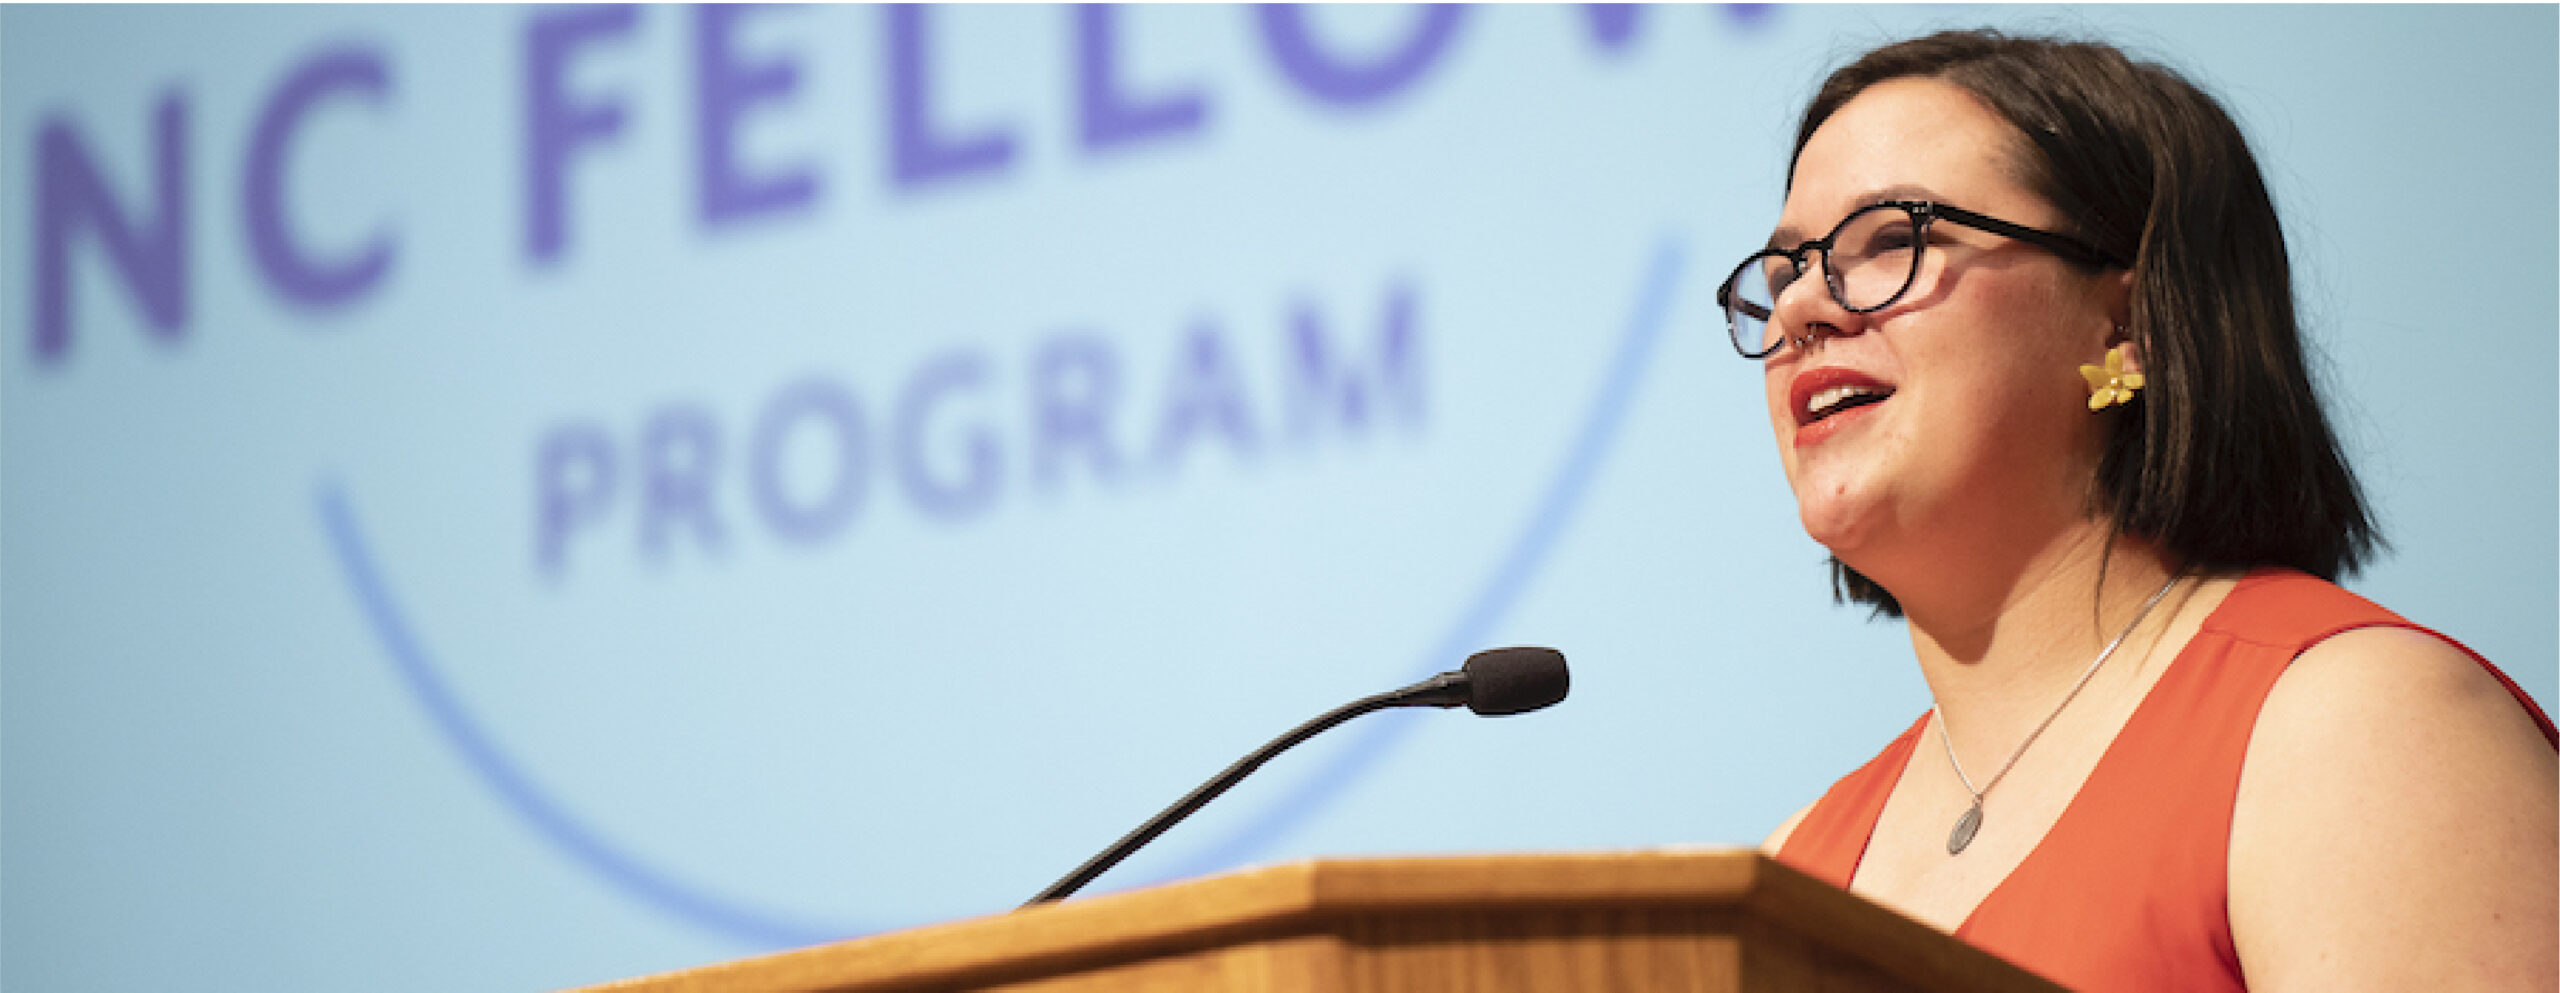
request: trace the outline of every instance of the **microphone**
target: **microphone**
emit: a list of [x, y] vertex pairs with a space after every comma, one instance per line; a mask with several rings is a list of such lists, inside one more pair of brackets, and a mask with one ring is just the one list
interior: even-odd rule
[[1354, 717], [1388, 708], [1422, 706], [1449, 708], [1464, 705], [1479, 716], [1504, 716], [1537, 710], [1561, 701], [1569, 690], [1569, 675], [1563, 654], [1551, 648], [1513, 647], [1481, 651], [1470, 657], [1460, 669], [1443, 673], [1402, 688], [1355, 701], [1306, 722], [1252, 752], [1033, 897], [1024, 907], [1060, 900], [1079, 889], [1240, 781], [1278, 753]]

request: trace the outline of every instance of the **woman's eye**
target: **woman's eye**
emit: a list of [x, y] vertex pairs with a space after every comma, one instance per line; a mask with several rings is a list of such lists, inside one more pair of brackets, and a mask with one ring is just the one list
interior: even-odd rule
[[1910, 249], [1915, 245], [1914, 231], [1908, 225], [1898, 225], [1877, 231], [1865, 241], [1863, 254], [1871, 255]]

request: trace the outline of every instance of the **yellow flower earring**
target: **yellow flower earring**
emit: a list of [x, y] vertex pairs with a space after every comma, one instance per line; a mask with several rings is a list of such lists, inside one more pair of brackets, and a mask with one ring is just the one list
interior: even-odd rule
[[2144, 384], [2143, 373], [2125, 371], [2126, 356], [2131, 347], [2130, 343], [2118, 344], [2105, 355], [2104, 366], [2082, 365], [2078, 368], [2090, 387], [2089, 409], [2094, 412], [2115, 405], [2129, 403]]

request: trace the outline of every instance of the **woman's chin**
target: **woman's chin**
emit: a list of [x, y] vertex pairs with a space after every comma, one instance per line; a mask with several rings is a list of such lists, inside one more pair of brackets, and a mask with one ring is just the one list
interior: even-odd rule
[[1809, 537], [1829, 548], [1837, 555], [1858, 545], [1863, 537], [1872, 530], [1872, 522], [1881, 514], [1876, 502], [1863, 488], [1848, 480], [1806, 479], [1795, 486], [1800, 522]]
[[1860, 515], [1840, 513], [1831, 508], [1820, 508], [1808, 503], [1800, 503], [1800, 521], [1808, 537], [1827, 548], [1835, 556], [1845, 560], [1862, 546], [1862, 539], [1869, 529], [1862, 527]]

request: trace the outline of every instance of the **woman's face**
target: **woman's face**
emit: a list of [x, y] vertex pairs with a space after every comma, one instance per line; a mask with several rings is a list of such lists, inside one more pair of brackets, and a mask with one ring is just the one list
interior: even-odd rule
[[[1968, 561], [2005, 543], [2020, 550], [2086, 518], [2105, 414], [2091, 414], [2079, 365], [2100, 363], [2122, 314], [2125, 281], [2120, 271], [2093, 275], [2026, 243], [1942, 221], [1929, 225], [1922, 269], [1905, 295], [1891, 306], [1864, 315], [1843, 310], [1812, 271], [1778, 298], [1772, 323], [1793, 340], [1765, 360], [1765, 391], [1779, 452], [1808, 533], [1853, 567], [1882, 582]], [[1899, 79], [1870, 86], [1822, 124], [1801, 151], [1773, 245], [1791, 246], [1826, 235], [1851, 211], [1880, 200], [1934, 200], [2043, 230], [2068, 231], [2072, 225], [2018, 179], [2023, 137], [1970, 94], [1940, 80]], [[1880, 402], [1821, 407], [1844, 389], [1884, 395]]]

